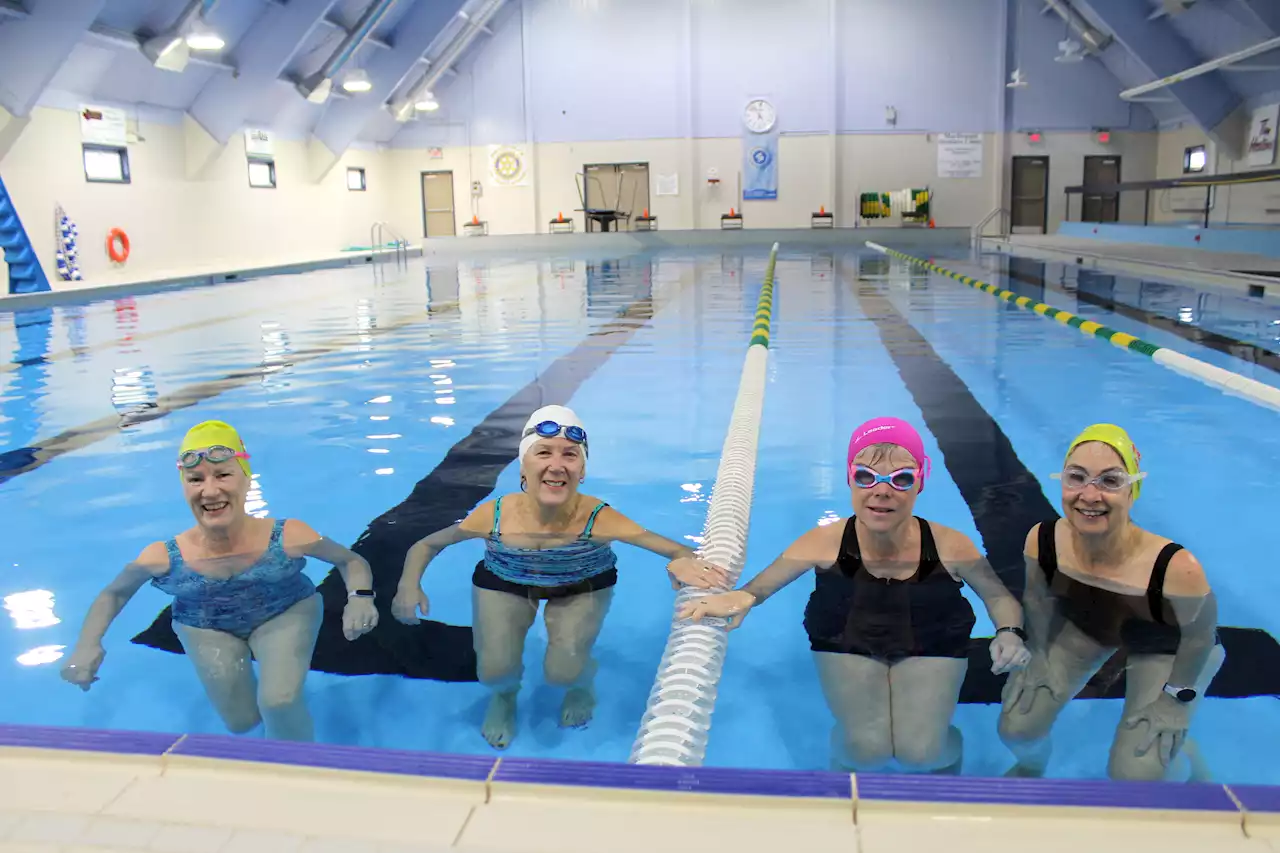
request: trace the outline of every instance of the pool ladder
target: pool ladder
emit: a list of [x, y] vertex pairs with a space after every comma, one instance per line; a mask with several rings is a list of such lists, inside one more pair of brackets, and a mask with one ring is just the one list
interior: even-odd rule
[[1008, 209], [1001, 207], [996, 207], [971, 229], [971, 245], [977, 247], [981, 242], [985, 228], [992, 220], [996, 218], [998, 233], [994, 236], [1005, 237], [1008, 233], [1006, 226], [1010, 213]]
[[376, 273], [385, 261], [385, 251], [388, 241], [388, 237], [393, 248], [397, 270], [408, 267], [408, 241], [392, 228], [391, 224], [381, 221], [375, 221], [371, 226], [370, 246]]

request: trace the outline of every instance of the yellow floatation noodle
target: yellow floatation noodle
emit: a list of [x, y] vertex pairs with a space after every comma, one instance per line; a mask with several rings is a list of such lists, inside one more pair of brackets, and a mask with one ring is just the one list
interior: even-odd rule
[[[1100, 423], [1089, 426], [1073, 440], [1067, 451], [1067, 457], [1081, 444], [1092, 441], [1102, 442], [1112, 448], [1121, 456], [1127, 472], [1133, 476], [1140, 472], [1141, 455], [1126, 431], [1122, 428], [1113, 424]], [[1134, 500], [1139, 496], [1142, 481], [1138, 480], [1132, 484], [1132, 493]]]
[[[214, 446], [225, 446], [242, 453], [247, 453], [247, 448], [236, 429], [223, 421], [209, 420], [193, 426], [186, 434], [179, 450], [179, 456], [190, 450], [203, 449]], [[251, 470], [249, 460], [245, 458], [236, 458], [247, 477], [251, 477]]]

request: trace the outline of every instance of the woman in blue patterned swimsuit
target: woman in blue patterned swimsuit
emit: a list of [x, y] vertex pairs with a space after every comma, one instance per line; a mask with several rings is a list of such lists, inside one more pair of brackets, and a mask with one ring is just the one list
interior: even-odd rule
[[[263, 520], [249, 516], [244, 507], [251, 480], [248, 452], [235, 429], [222, 421], [206, 421], [189, 430], [179, 451], [178, 467], [186, 499], [197, 525], [167, 541], [152, 543], [95, 599], [85, 619], [76, 647], [61, 671], [63, 678], [87, 691], [96, 680], [105, 656], [101, 641], [113, 621], [136, 592], [147, 582], [173, 596], [173, 627], [208, 696], [228, 730], [243, 734], [263, 723], [266, 737], [281, 740], [313, 740], [314, 729], [303, 689], [322, 618], [321, 596], [303, 571], [308, 555], [338, 566], [350, 592], [343, 616], [344, 635], [352, 641], [377, 626], [370, 567], [362, 558], [295, 519]], [[255, 676], [252, 661], [258, 661], [259, 676]]]
[[481, 504], [461, 522], [422, 539], [410, 549], [391, 612], [398, 621], [412, 625], [428, 613], [429, 601], [420, 584], [427, 563], [447, 546], [470, 539], [486, 538], [485, 556], [473, 573], [473, 621], [479, 680], [493, 692], [481, 733], [492, 746], [505, 749], [514, 737], [525, 638], [534, 621], [541, 602], [546, 602], [544, 617], [548, 638], [543, 674], [549, 683], [566, 688], [559, 721], [564, 727], [581, 727], [591, 720], [595, 703], [592, 682], [596, 665], [590, 654], [608, 609], [617, 580], [616, 559], [611, 542], [625, 542], [668, 558], [673, 585], [686, 584], [705, 588], [722, 587], [729, 581], [724, 571], [697, 558], [692, 549], [644, 529], [598, 499], [577, 492], [584, 478], [588, 449], [586, 433], [574, 412], [559, 405], [538, 409], [526, 423], [520, 446], [521, 492]]

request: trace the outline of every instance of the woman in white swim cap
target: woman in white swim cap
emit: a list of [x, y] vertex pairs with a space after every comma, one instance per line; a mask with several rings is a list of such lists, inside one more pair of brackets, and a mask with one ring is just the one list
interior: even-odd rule
[[618, 574], [612, 542], [624, 542], [668, 558], [673, 583], [714, 589], [728, 585], [727, 572], [696, 557], [693, 549], [646, 530], [599, 499], [577, 491], [584, 480], [589, 447], [586, 430], [574, 412], [562, 406], [547, 406], [535, 411], [525, 424], [519, 448], [521, 491], [481, 504], [461, 522], [422, 539], [410, 549], [391, 612], [398, 621], [412, 625], [428, 613], [429, 601], [420, 584], [427, 564], [446, 546], [469, 539], [485, 538], [485, 555], [473, 573], [473, 625], [479, 680], [493, 692], [481, 733], [493, 747], [508, 747], [516, 731], [516, 700], [522, 677], [524, 641], [542, 601], [548, 640], [543, 672], [548, 683], [566, 688], [560, 714], [561, 726], [582, 727], [591, 719], [595, 703], [592, 681], [597, 665], [590, 655], [611, 601]]

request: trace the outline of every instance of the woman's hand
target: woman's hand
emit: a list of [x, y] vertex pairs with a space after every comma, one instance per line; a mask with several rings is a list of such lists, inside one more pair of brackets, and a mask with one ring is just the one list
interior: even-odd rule
[[360, 596], [353, 596], [348, 598], [343, 614], [343, 630], [345, 638], [352, 641], [369, 632], [378, 624], [379, 616], [372, 598]]
[[1023, 668], [1030, 662], [1031, 654], [1021, 637], [1009, 631], [998, 631], [989, 646], [992, 663], [991, 673], [998, 675], [1004, 673]]
[[77, 647], [63, 666], [60, 674], [65, 681], [78, 686], [84, 691], [88, 691], [93, 683], [99, 680], [96, 674], [102, 664], [105, 657], [105, 651], [100, 644], [84, 648]]
[[732, 630], [740, 626], [742, 621], [756, 602], [755, 596], [743, 590], [735, 590], [730, 592], [700, 597], [682, 606], [677, 615], [681, 619], [687, 619], [697, 622], [706, 617], [717, 617], [726, 619], [725, 626], [727, 630]]
[[1124, 719], [1121, 724], [1132, 730], [1145, 722], [1147, 726], [1146, 733], [1135, 752], [1138, 757], [1145, 756], [1153, 746], [1157, 747], [1161, 765], [1167, 768], [1185, 743], [1189, 724], [1191, 709], [1190, 703], [1183, 703], [1163, 691], [1156, 699]]
[[670, 561], [666, 568], [673, 581], [673, 588], [678, 589], [682, 585], [705, 589], [723, 588], [730, 585], [728, 571], [696, 556], [684, 556]]
[[430, 605], [428, 597], [421, 587], [416, 585], [407, 589], [402, 587], [398, 589], [391, 606], [392, 615], [397, 621], [407, 625], [416, 625], [420, 623], [419, 611], [424, 618], [428, 615]]

